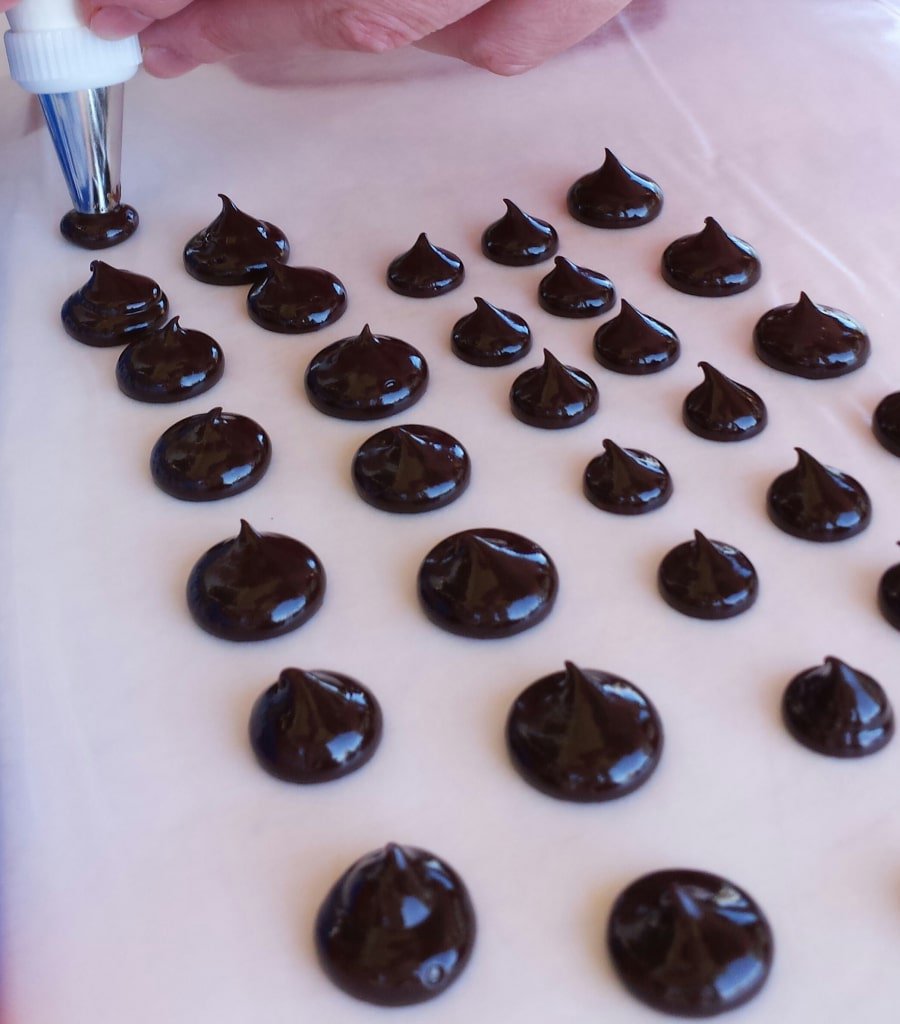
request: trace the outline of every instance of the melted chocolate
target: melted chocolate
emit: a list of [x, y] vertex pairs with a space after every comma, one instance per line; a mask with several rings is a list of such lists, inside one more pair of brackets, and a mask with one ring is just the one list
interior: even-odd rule
[[190, 275], [205, 283], [224, 286], [255, 283], [268, 271], [269, 263], [287, 261], [291, 249], [284, 233], [276, 226], [245, 214], [225, 195], [219, 194], [222, 204], [222, 212], [212, 222], [189, 240], [184, 249], [184, 265]]
[[896, 629], [900, 630], [900, 562], [886, 570], [880, 580], [878, 590], [878, 601], [881, 612], [885, 619]]
[[310, 402], [320, 411], [334, 417], [351, 420], [371, 420], [385, 417], [409, 408], [424, 394], [428, 381], [428, 369], [424, 357], [416, 348], [397, 338], [373, 334], [366, 324], [360, 334], [342, 339], [326, 347], [314, 356], [306, 370], [305, 385]]
[[606, 368], [615, 372], [632, 375], [643, 375], [658, 372], [672, 365], [679, 358], [680, 346], [678, 336], [670, 327], [638, 310], [622, 299], [620, 314], [600, 326], [594, 335], [594, 354], [598, 362]]
[[754, 566], [740, 550], [726, 543], [708, 539], [699, 531], [694, 532], [695, 539], [681, 544], [669, 551], [663, 559], [658, 569], [658, 587], [663, 598], [674, 609], [690, 617], [708, 620], [720, 620], [734, 617], [749, 609], [755, 602], [758, 592], [758, 579]]
[[359, 859], [336, 881], [319, 910], [315, 928], [316, 946], [323, 969], [337, 986], [355, 998], [386, 1007], [418, 1004], [439, 995], [460, 976], [472, 953], [476, 931], [476, 917], [467, 889], [459, 875], [445, 862], [425, 850], [392, 843]]
[[824, 466], [802, 449], [796, 448], [798, 461], [795, 467], [778, 476], [769, 487], [767, 494], [767, 511], [772, 522], [786, 533], [802, 539], [819, 542], [839, 541], [856, 535], [867, 527], [871, 519], [871, 501], [866, 491], [858, 481], [838, 470]]
[[708, 363], [701, 361], [698, 365], [703, 370], [704, 381], [687, 395], [683, 404], [683, 422], [694, 434], [709, 440], [721, 442], [736, 442], [754, 437], [764, 429], [767, 423], [767, 409], [761, 397], [753, 390], [729, 378]]
[[249, 721], [250, 743], [260, 765], [270, 774], [285, 781], [302, 784], [314, 784], [338, 779], [359, 769], [371, 759], [379, 744], [382, 732], [382, 714], [378, 702], [368, 689], [349, 676], [327, 671], [304, 671], [294, 667], [282, 671], [277, 682], [261, 694], [254, 704]]
[[567, 661], [565, 671], [545, 676], [524, 690], [512, 705], [506, 725], [507, 743], [514, 765], [526, 781], [549, 796], [570, 801], [597, 802], [623, 797], [641, 786], [655, 770], [662, 752], [663, 734], [660, 718], [650, 700], [628, 681], [602, 671], [580, 668]]
[[183, 419], [167, 429], [155, 444], [150, 459], [151, 473], [155, 482], [163, 491], [176, 498], [189, 501], [207, 501], [223, 498], [246, 491], [261, 480], [269, 466], [271, 451], [270, 438], [259, 424], [245, 416], [224, 412], [220, 406], [208, 412]]
[[283, 635], [301, 626], [321, 608], [325, 590], [325, 572], [316, 555], [304, 544], [290, 537], [278, 534], [258, 534], [242, 519], [239, 536], [221, 542], [207, 551], [192, 568], [187, 586], [187, 602], [192, 615], [199, 626], [214, 636], [233, 641], [255, 641]]
[[123, 242], [132, 236], [139, 225], [139, 215], [134, 208], [126, 204], [118, 204], [105, 213], [89, 214], [71, 210], [60, 221], [60, 232], [66, 240], [81, 248], [89, 250], [98, 250], [113, 247]]
[[278, 263], [271, 263], [263, 276], [250, 290], [247, 301], [249, 315], [254, 322], [270, 331], [293, 334], [308, 333], [321, 329], [337, 321], [347, 309], [347, 294], [343, 283], [334, 275], [323, 269], [308, 267], [291, 267]]
[[686, 294], [709, 297], [722, 297], [739, 293], [750, 288], [761, 278], [761, 264], [757, 253], [748, 243], [728, 233], [711, 217], [706, 217], [704, 228], [697, 234], [680, 237], [668, 246], [662, 257], [662, 277], [672, 287]]
[[353, 482], [359, 495], [369, 504], [385, 511], [397, 513], [417, 513], [444, 507], [458, 498], [468, 486], [470, 475], [470, 459], [463, 446], [452, 436], [433, 427], [417, 425], [405, 425], [386, 428], [366, 440], [356, 453], [352, 465]]
[[793, 678], [784, 692], [782, 710], [785, 725], [793, 737], [809, 749], [824, 755], [841, 758], [855, 758], [874, 753], [883, 748], [894, 735], [894, 715], [888, 697], [877, 681], [834, 657], [827, 657], [823, 665], [808, 669]]
[[872, 428], [876, 438], [885, 449], [895, 456], [900, 456], [900, 391], [888, 395], [877, 405], [873, 418]]
[[531, 426], [546, 429], [560, 429], [576, 426], [595, 414], [599, 405], [599, 398], [596, 386], [591, 378], [581, 370], [563, 365], [545, 348], [543, 365], [529, 369], [520, 374], [514, 381], [510, 391], [510, 405], [516, 418]]
[[164, 323], [168, 309], [168, 300], [158, 284], [148, 277], [117, 269], [99, 260], [90, 263], [91, 276], [85, 285], [69, 296], [62, 308], [61, 317], [64, 328], [71, 337], [84, 344], [97, 347], [111, 347], [139, 340], [155, 333]]
[[580, 178], [569, 189], [567, 203], [570, 214], [579, 221], [594, 227], [615, 229], [636, 227], [651, 221], [659, 215], [663, 204], [663, 194], [659, 185], [653, 180], [624, 166], [607, 148], [604, 163], [599, 169]]
[[484, 255], [497, 264], [517, 267], [537, 264], [553, 256], [558, 251], [558, 235], [553, 226], [524, 212], [508, 199], [504, 199], [507, 211], [504, 216], [487, 227], [482, 236], [481, 244]]
[[774, 953], [772, 930], [761, 908], [751, 896], [726, 879], [704, 872], [684, 868], [650, 873], [631, 883], [616, 899], [609, 916], [607, 939], [612, 962], [625, 986], [637, 999], [660, 1011], [680, 1016], [710, 1017], [738, 1007], [756, 995], [767, 980]]
[[597, 316], [611, 309], [615, 302], [615, 292], [613, 282], [601, 273], [575, 264], [564, 257], [558, 256], [554, 259], [555, 267], [539, 283], [538, 297], [539, 303], [544, 310], [554, 315], [567, 318], [585, 318]]
[[815, 303], [802, 291], [798, 303], [775, 307], [762, 316], [755, 326], [753, 337], [755, 351], [762, 361], [776, 370], [810, 379], [834, 378], [850, 373], [864, 365], [870, 355], [870, 340], [863, 327], [844, 311]]
[[495, 367], [508, 365], [523, 357], [530, 351], [532, 337], [529, 325], [521, 316], [488, 303], [483, 298], [475, 297], [476, 310], [457, 321], [452, 330], [451, 341], [453, 351], [461, 360], [476, 366]]
[[434, 246], [423, 231], [419, 236], [413, 247], [393, 260], [387, 269], [387, 284], [394, 291], [404, 296], [416, 298], [429, 298], [438, 296], [457, 288], [464, 280], [464, 268], [461, 259], [450, 251]]
[[585, 470], [583, 485], [585, 495], [592, 504], [605, 511], [625, 515], [635, 515], [652, 511], [664, 505], [672, 495], [673, 487], [669, 471], [657, 458], [641, 450], [621, 448], [609, 439], [604, 439], [604, 453], [592, 459]]
[[120, 354], [116, 367], [117, 384], [123, 393], [139, 401], [155, 403], [167, 403], [183, 400], [207, 391], [221, 379], [224, 371], [224, 355], [219, 345], [213, 338], [197, 330], [186, 330], [179, 325], [179, 318], [175, 317], [158, 332], [128, 345]]
[[449, 536], [432, 549], [424, 559], [418, 575], [418, 591], [425, 613], [431, 621], [452, 633], [482, 639], [503, 638], [522, 632], [543, 621], [553, 608], [558, 588], [558, 578], [555, 566], [547, 553], [535, 543], [520, 535], [508, 531], [485, 528], [465, 531]]

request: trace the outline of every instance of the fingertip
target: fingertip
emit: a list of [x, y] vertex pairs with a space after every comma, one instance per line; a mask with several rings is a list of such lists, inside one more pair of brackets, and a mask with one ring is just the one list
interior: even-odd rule
[[121, 6], [98, 7], [90, 14], [89, 25], [91, 31], [101, 38], [108, 40], [116, 40], [137, 34], [152, 24], [153, 19], [146, 16], [137, 11]]
[[194, 69], [198, 63], [166, 47], [155, 45], [150, 45], [143, 48], [143, 65], [146, 71], [151, 75], [158, 78], [165, 79], [178, 77]]

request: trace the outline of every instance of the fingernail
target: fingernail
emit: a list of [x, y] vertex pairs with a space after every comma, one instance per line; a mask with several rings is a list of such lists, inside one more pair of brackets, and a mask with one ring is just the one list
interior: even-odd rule
[[143, 51], [143, 64], [147, 72], [156, 77], [163, 78], [177, 77], [195, 68], [197, 63], [167, 48], [158, 46], [148, 46]]
[[100, 8], [93, 13], [90, 20], [90, 28], [95, 34], [104, 39], [115, 40], [127, 37], [138, 33], [149, 26], [153, 20], [138, 12], [124, 7], [111, 6]]

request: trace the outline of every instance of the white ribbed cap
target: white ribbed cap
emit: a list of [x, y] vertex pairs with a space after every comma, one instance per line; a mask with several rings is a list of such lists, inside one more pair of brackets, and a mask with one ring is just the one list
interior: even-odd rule
[[8, 31], [4, 38], [11, 76], [27, 91], [39, 94], [62, 93], [113, 85], [125, 81], [133, 76], [141, 62], [140, 44], [137, 36], [115, 41], [102, 40], [84, 26], [55, 29], [22, 31]]

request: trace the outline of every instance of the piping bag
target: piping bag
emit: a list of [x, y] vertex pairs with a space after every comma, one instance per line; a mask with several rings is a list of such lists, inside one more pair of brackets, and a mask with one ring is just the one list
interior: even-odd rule
[[121, 155], [124, 82], [135, 74], [142, 58], [137, 35], [118, 41], [101, 40], [85, 26], [77, 0], [22, 0], [6, 14], [11, 29], [4, 35], [11, 76], [23, 89], [38, 96], [75, 210], [80, 214], [105, 214], [119, 206], [121, 193]]

